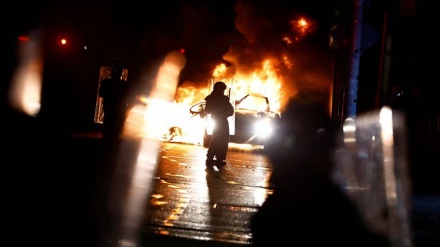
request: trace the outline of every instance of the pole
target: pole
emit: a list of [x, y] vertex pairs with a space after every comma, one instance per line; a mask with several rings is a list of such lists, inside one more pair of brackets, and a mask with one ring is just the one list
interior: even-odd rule
[[358, 76], [359, 74], [359, 65], [361, 52], [360, 49], [361, 45], [362, 25], [363, 4], [363, 0], [357, 0], [355, 5], [355, 9], [353, 31], [353, 42], [351, 56], [352, 61], [351, 66], [348, 88], [346, 107], [346, 116], [350, 118], [354, 118], [356, 116], [357, 104]]

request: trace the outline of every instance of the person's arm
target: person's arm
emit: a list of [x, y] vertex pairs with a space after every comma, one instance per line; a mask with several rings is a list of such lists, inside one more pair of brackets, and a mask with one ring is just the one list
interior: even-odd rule
[[212, 106], [209, 99], [207, 98], [205, 98], [205, 110], [204, 108], [205, 113], [209, 113], [208, 114], [212, 113]]

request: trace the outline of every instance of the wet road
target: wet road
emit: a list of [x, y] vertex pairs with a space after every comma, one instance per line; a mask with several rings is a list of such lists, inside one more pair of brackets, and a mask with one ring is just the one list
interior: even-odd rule
[[[105, 172], [111, 173], [111, 164], [123, 161], [124, 167], [120, 171], [123, 185], [113, 198], [117, 201], [120, 208], [126, 208], [130, 199], [138, 198], [135, 214], [130, 215], [132, 224], [141, 226], [142, 246], [149, 247], [180, 246], [247, 246], [251, 242], [248, 227], [250, 218], [271, 191], [266, 182], [272, 169], [262, 150], [249, 149], [232, 145], [228, 154], [228, 164], [225, 170], [217, 173], [206, 173], [204, 163], [206, 149], [200, 146], [166, 142], [157, 144], [157, 162], [135, 154], [141, 150], [138, 142], [129, 142], [122, 153], [106, 150], [102, 144], [102, 140], [96, 137], [57, 137], [35, 132], [29, 129], [33, 134], [14, 132], [12, 136], [5, 139], [7, 145], [3, 156], [6, 166], [5, 175], [10, 183], [6, 186], [5, 221], [8, 230], [6, 234], [15, 240], [18, 245], [42, 244], [46, 246], [103, 246], [96, 244], [97, 228], [96, 215], [105, 213], [104, 208], [95, 207], [91, 211], [90, 206], [95, 199], [97, 181]], [[415, 247], [438, 246], [440, 215], [437, 205], [440, 201], [437, 196], [428, 198], [414, 194], [413, 230], [419, 240]], [[140, 185], [142, 197], [129, 193], [133, 181], [133, 167], [126, 164], [136, 164], [141, 163], [157, 164], [156, 168], [140, 174], [151, 174], [144, 181], [151, 181]]]
[[[157, 146], [157, 160], [155, 169], [152, 173], [147, 186], [143, 185], [144, 190], [135, 197], [141, 199], [140, 213], [131, 218], [133, 223], [137, 217], [141, 226], [139, 230], [141, 237], [139, 241], [143, 247], [187, 246], [247, 246], [251, 244], [251, 236], [249, 232], [250, 219], [271, 191], [268, 181], [271, 170], [271, 166], [262, 149], [248, 146], [231, 144], [228, 154], [228, 165], [223, 170], [212, 172], [206, 172], [204, 164], [206, 149], [201, 146], [189, 144], [160, 142]], [[429, 198], [429, 204], [422, 205], [427, 202], [426, 197], [421, 197], [414, 195], [412, 217], [415, 242], [413, 246], [417, 247], [434, 246], [439, 235], [435, 233], [439, 226], [437, 210], [423, 211], [440, 202], [437, 196], [433, 200]], [[125, 206], [133, 211], [133, 206]], [[150, 142], [147, 149], [152, 147]], [[141, 147], [138, 153], [142, 153]]]
[[[179, 246], [193, 246], [197, 243], [212, 246], [220, 243], [224, 246], [247, 245], [251, 244], [251, 236], [249, 232], [249, 220], [258, 209], [271, 191], [268, 182], [271, 166], [264, 154], [262, 147], [230, 143], [226, 167], [207, 171], [204, 163], [207, 149], [199, 145], [185, 143], [165, 142], [143, 139], [137, 140], [123, 140], [117, 148], [102, 146], [101, 167], [97, 167], [97, 189], [91, 197], [99, 204], [94, 204], [94, 214], [98, 216], [97, 222], [101, 222], [98, 242], [115, 242], [121, 239], [130, 244], [141, 242], [141, 246], [168, 246], [172, 238], [178, 238]], [[181, 245], [182, 240], [195, 242]], [[137, 233], [141, 234], [141, 239], [137, 238]]]
[[217, 171], [206, 171], [204, 162], [206, 157], [206, 149], [200, 146], [171, 143], [163, 143], [160, 152], [160, 165], [154, 178], [154, 185], [148, 202], [147, 213], [143, 224], [145, 232], [150, 232], [201, 240], [211, 240], [230, 243], [249, 244], [251, 238], [248, 227], [250, 217], [257, 211], [270, 191], [268, 180], [271, 170], [270, 164], [262, 152], [262, 150], [254, 149], [232, 144], [228, 153], [228, 162], [227, 166]]

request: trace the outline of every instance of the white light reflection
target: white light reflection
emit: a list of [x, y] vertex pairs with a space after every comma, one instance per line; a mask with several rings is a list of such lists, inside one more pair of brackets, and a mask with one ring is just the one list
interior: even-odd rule
[[402, 115], [398, 112], [393, 113], [390, 107], [385, 106], [379, 111], [368, 112], [356, 117], [356, 121], [351, 120], [344, 124], [344, 147], [338, 152], [339, 160], [337, 171], [345, 183], [340, 184], [346, 188], [349, 196], [356, 204], [367, 225], [373, 230], [386, 236], [393, 246], [411, 246], [410, 219], [409, 215], [410, 209], [409, 199], [410, 193], [410, 178], [407, 173], [407, 165], [405, 149], [405, 122]]
[[[184, 175], [180, 174], [166, 173], [166, 177], [179, 177], [185, 179], [189, 179], [195, 183], [189, 183], [194, 186], [188, 187], [188, 183], [172, 183], [168, 184], [165, 180], [163, 183], [166, 183], [168, 187], [177, 192], [178, 200], [167, 202], [170, 206], [164, 213], [165, 217], [163, 223], [164, 226], [173, 226], [179, 221], [182, 214], [186, 211], [196, 212], [197, 218], [193, 218], [192, 221], [197, 222], [210, 222], [211, 218], [211, 204], [208, 182], [206, 178], [207, 174], [205, 168], [204, 160], [206, 156], [206, 149], [200, 148], [192, 161], [190, 163], [195, 165], [191, 165], [188, 173]], [[162, 155], [161, 158], [167, 160], [174, 165], [185, 166], [189, 166], [184, 163], [180, 162], [172, 157]], [[173, 234], [173, 231], [161, 231], [160, 234], [165, 235]], [[210, 237], [201, 237], [200, 239], [208, 240]], [[210, 224], [204, 223], [200, 227]], [[192, 206], [197, 204], [197, 207]]]
[[392, 113], [391, 109], [388, 107], [383, 107], [380, 112], [379, 117], [379, 121], [381, 125], [382, 135], [383, 142], [387, 143], [388, 145], [393, 144], [393, 130]]
[[254, 188], [252, 192], [255, 205], [257, 206], [261, 206], [267, 198], [268, 195], [272, 193], [272, 189], [267, 189], [271, 187], [269, 181], [269, 180], [271, 173], [264, 169], [262, 168], [266, 167], [265, 163], [269, 163], [269, 160], [264, 156], [260, 156], [258, 160], [254, 161], [256, 167], [255, 172], [253, 176], [255, 177], [258, 182], [252, 187]]
[[206, 149], [201, 148], [197, 150], [196, 161], [192, 162], [198, 164], [191, 169], [191, 172], [193, 172], [193, 178], [195, 182], [194, 184], [196, 185], [193, 189], [194, 193], [192, 197], [192, 200], [200, 202], [196, 204], [203, 205], [199, 208], [195, 209], [201, 212], [198, 217], [199, 217], [199, 222], [211, 222], [211, 207], [212, 203], [210, 199], [210, 195], [207, 178], [207, 172], [205, 171], [206, 165], [205, 167], [204, 161], [206, 157]]
[[384, 162], [383, 166], [385, 178], [385, 186], [388, 202], [394, 206], [396, 202], [396, 179], [394, 173], [394, 144], [393, 129], [392, 112], [389, 107], [383, 107], [380, 112], [379, 117], [379, 121], [381, 126], [382, 144], [382, 150], [384, 158], [383, 161]]
[[13, 75], [12, 81], [8, 96], [8, 100], [11, 107], [18, 111], [34, 117], [39, 113], [41, 105], [42, 72], [43, 67], [39, 45], [38, 41], [39, 37], [34, 34], [26, 41], [20, 41], [18, 48], [19, 48], [19, 64]]
[[[150, 126], [147, 130], [147, 138], [141, 139], [140, 147], [129, 186], [128, 193], [125, 203], [121, 204], [123, 208], [121, 210], [122, 214], [122, 224], [114, 226], [117, 230], [116, 231], [117, 236], [112, 236], [119, 240], [119, 245], [124, 247], [124, 243], [131, 243], [134, 247], [138, 240], [138, 232], [142, 222], [142, 218], [145, 208], [146, 202], [156, 167], [156, 162], [161, 142], [154, 138], [148, 138], [156, 133], [155, 127], [161, 126], [164, 120], [160, 117], [164, 114], [159, 114], [161, 109], [157, 110], [158, 104], [148, 104], [146, 108], [146, 119]], [[166, 56], [163, 63], [160, 68], [149, 97], [151, 99], [157, 99], [157, 102], [169, 101], [173, 101], [178, 82], [180, 72], [185, 63], [185, 57], [179, 52], [173, 51]], [[116, 165], [119, 167], [123, 166], [121, 161]], [[119, 178], [119, 182], [124, 183], [123, 178]], [[125, 148], [122, 142], [121, 150], [123, 151]], [[119, 198], [113, 198], [114, 201]]]
[[344, 143], [348, 144], [349, 143], [355, 143], [356, 141], [356, 129], [355, 120], [351, 118], [347, 118], [344, 123], [343, 125], [344, 139]]

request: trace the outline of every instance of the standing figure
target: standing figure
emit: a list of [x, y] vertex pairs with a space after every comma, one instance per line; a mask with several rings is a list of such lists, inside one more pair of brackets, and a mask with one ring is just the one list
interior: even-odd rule
[[208, 147], [206, 163], [207, 168], [211, 168], [214, 164], [218, 167], [222, 167], [226, 165], [226, 159], [229, 141], [230, 140], [229, 129], [229, 124], [227, 118], [234, 114], [234, 108], [230, 102], [228, 97], [224, 93], [227, 87], [224, 82], [219, 81], [214, 84], [213, 91], [205, 99], [206, 102], [205, 111], [207, 114], [211, 114], [211, 117], [215, 124], [213, 131], [212, 138]]
[[103, 79], [100, 83], [99, 92], [99, 96], [103, 98], [103, 109], [104, 113], [103, 122], [103, 128], [102, 135], [104, 139], [109, 140], [117, 140], [122, 132], [126, 116], [126, 110], [129, 102], [128, 97], [128, 86], [126, 81], [122, 79], [123, 69], [122, 65], [113, 65], [111, 71], [111, 78]]

